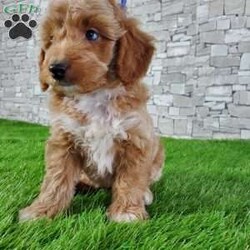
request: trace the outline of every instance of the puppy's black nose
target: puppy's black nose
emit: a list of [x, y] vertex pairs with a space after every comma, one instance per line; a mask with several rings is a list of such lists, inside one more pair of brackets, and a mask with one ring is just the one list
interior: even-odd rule
[[56, 80], [60, 80], [64, 79], [66, 72], [67, 68], [67, 64], [63, 63], [57, 63], [59, 64], [54, 64], [50, 65], [49, 69], [52, 74], [53, 78]]

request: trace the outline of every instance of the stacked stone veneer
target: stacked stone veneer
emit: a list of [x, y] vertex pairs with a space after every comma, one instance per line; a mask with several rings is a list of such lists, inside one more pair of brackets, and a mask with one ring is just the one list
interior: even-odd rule
[[[152, 96], [149, 102], [148, 108], [153, 118], [156, 130], [163, 135], [182, 137], [207, 138], [237, 138], [250, 139], [250, 133], [250, 0], [131, 0], [128, 4], [129, 12], [140, 19], [143, 29], [155, 35], [157, 51], [145, 81], [151, 90]], [[40, 93], [37, 77], [36, 57], [37, 51], [37, 41], [36, 37], [28, 42], [20, 40], [12, 42], [8, 37], [6, 29], [1, 26], [0, 69], [1, 76], [0, 89], [0, 116], [37, 122], [47, 123], [48, 119], [45, 96]]]
[[[32, 39], [28, 40], [21, 38], [15, 40], [11, 40], [8, 35], [8, 29], [4, 25], [4, 21], [11, 18], [11, 16], [1, 12], [0, 15], [0, 117], [9, 119], [13, 119], [44, 124], [48, 124], [47, 96], [41, 93], [38, 77], [38, 62], [39, 48], [38, 29], [35, 29]], [[0, 11], [3, 6], [15, 3], [15, 0], [0, 0]], [[45, 10], [48, 1], [41, 1], [40, 5], [43, 11]], [[40, 23], [40, 15], [31, 16]], [[35, 3], [39, 4], [39, 0], [34, 1], [28, 1]]]
[[145, 1], [133, 0], [131, 4], [131, 12], [142, 20], [144, 29], [152, 33], [157, 38], [157, 52], [148, 76], [146, 80], [152, 91], [152, 97], [149, 103], [149, 108], [159, 132], [166, 135], [183, 137], [220, 138], [250, 138], [250, 14], [250, 0], [167, 0], [157, 1], [151, 0]]

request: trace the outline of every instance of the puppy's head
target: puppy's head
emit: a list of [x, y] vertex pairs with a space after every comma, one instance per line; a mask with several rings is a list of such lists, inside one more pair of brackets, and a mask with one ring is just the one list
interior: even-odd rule
[[66, 95], [71, 94], [78, 94], [90, 92], [117, 82], [121, 82], [126, 85], [136, 83], [146, 72], [150, 63], [153, 54], [154, 48], [152, 44], [152, 37], [139, 30], [138, 26], [135, 20], [126, 17], [123, 12], [114, 0], [51, 0], [48, 12], [42, 26], [42, 46], [40, 56], [40, 76], [41, 86], [44, 91], [50, 86], [55, 90]]

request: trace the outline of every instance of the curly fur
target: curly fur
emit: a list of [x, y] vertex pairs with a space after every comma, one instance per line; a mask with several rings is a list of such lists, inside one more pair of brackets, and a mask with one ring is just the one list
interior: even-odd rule
[[[132, 221], [149, 217], [144, 206], [151, 204], [153, 200], [153, 196], [150, 190], [150, 185], [160, 177], [164, 158], [163, 148], [154, 132], [152, 121], [146, 109], [148, 94], [147, 90], [141, 82], [141, 78], [146, 74], [154, 51], [153, 38], [139, 29], [136, 20], [127, 17], [114, 0], [56, 0], [50, 2], [49, 11], [43, 22], [41, 33], [42, 41], [39, 65], [41, 87], [44, 91], [49, 90], [50, 102], [51, 134], [46, 147], [46, 173], [39, 196], [31, 205], [20, 212], [20, 220], [28, 220], [46, 216], [52, 217], [69, 206], [74, 194], [77, 185], [112, 188], [112, 202], [107, 212], [108, 217], [115, 221]], [[68, 64], [66, 75], [63, 80], [55, 80], [49, 70], [50, 65], [62, 62]], [[89, 28], [93, 28], [101, 34], [97, 41], [88, 41], [85, 37], [85, 33]]]

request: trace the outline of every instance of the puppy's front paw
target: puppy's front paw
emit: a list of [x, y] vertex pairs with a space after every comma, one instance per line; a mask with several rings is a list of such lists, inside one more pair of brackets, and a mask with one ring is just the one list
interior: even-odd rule
[[34, 211], [28, 207], [19, 211], [19, 222], [23, 222], [36, 219], [38, 218], [38, 214]]
[[153, 200], [153, 195], [150, 189], [147, 189], [145, 192], [143, 197], [145, 205], [148, 206], [152, 204]]
[[109, 219], [110, 220], [116, 222], [132, 222], [137, 221], [144, 220], [148, 218], [148, 215], [145, 209], [146, 208], [136, 207], [132, 207], [124, 209], [120, 209], [115, 207], [116, 206], [111, 205], [107, 212], [107, 216]]
[[123, 213], [118, 213], [112, 214], [108, 214], [108, 218], [112, 221], [117, 222], [131, 222], [139, 220], [136, 216], [135, 214], [127, 212], [127, 213], [125, 212]]
[[19, 215], [19, 222], [23, 222], [33, 220], [35, 220], [46, 216], [46, 214], [41, 206], [37, 205], [32, 205], [20, 210]]

